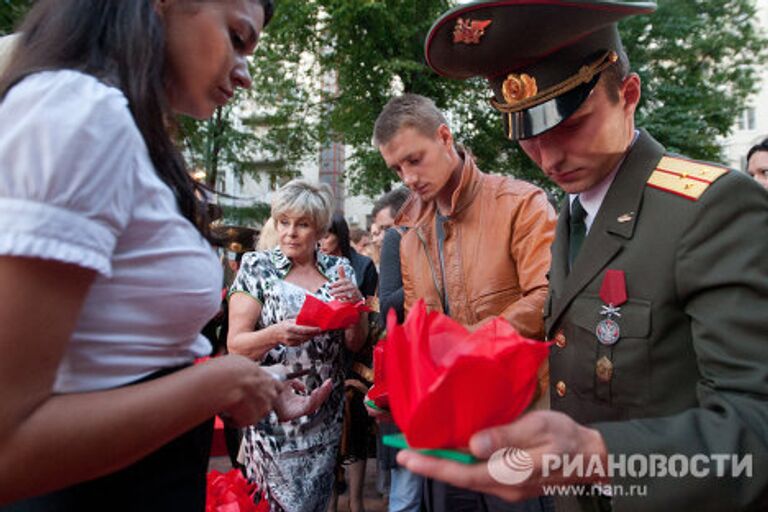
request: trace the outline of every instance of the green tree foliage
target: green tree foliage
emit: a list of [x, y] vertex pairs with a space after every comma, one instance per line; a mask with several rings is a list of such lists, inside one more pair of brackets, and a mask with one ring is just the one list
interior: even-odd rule
[[628, 19], [621, 25], [622, 33], [633, 67], [641, 76], [644, 90], [638, 117], [639, 125], [646, 128], [671, 150], [696, 158], [715, 161], [722, 161], [721, 149], [717, 143], [717, 137], [727, 135], [736, 117], [743, 109], [748, 96], [755, 91], [757, 74], [766, 57], [766, 39], [757, 23], [754, 0], [661, 0], [654, 16]]
[[[448, 0], [280, 0], [273, 25], [269, 26], [257, 52], [256, 89], [252, 98], [262, 106], [268, 106], [272, 117], [264, 120], [278, 129], [265, 131], [260, 144], [273, 148], [284, 162], [296, 161], [307, 151], [315, 151], [319, 140], [342, 140], [352, 148], [347, 164], [347, 179], [352, 191], [375, 195], [389, 188], [394, 178], [370, 143], [373, 122], [390, 95], [400, 92], [416, 92], [433, 98], [439, 106], [449, 112], [457, 138], [471, 148], [483, 169], [510, 174], [546, 185], [541, 175], [515, 145], [503, 137], [500, 117], [487, 104], [490, 92], [482, 78], [463, 82], [442, 79], [423, 65], [423, 39], [434, 20], [455, 3]], [[669, 148], [696, 158], [720, 160], [716, 136], [727, 134], [736, 115], [743, 109], [747, 96], [755, 88], [756, 67], [765, 61], [766, 40], [756, 27], [754, 0], [660, 0], [658, 12], [651, 16], [640, 16], [624, 21], [620, 27], [633, 67], [642, 77], [645, 89], [638, 115], [638, 126], [644, 126]], [[320, 85], [335, 82], [336, 90], [320, 94]], [[301, 62], [314, 62], [302, 70]]]
[[13, 32], [13, 31], [23, 16], [32, 4], [32, 0], [0, 0], [0, 35], [4, 35]]
[[[295, 174], [301, 161], [317, 158], [317, 149], [323, 141], [341, 140], [351, 148], [347, 163], [347, 181], [353, 191], [374, 196], [390, 187], [395, 178], [370, 143], [373, 122], [388, 98], [398, 92], [413, 92], [432, 97], [449, 115], [457, 139], [470, 147], [484, 170], [510, 174], [546, 185], [541, 175], [515, 145], [504, 138], [500, 117], [486, 103], [490, 93], [482, 78], [462, 82], [442, 79], [423, 65], [423, 40], [434, 19], [456, 3], [452, 0], [278, 0], [276, 16], [263, 35], [252, 66], [254, 87], [240, 96], [256, 109], [244, 115], [239, 109], [224, 109], [213, 120], [199, 123], [184, 119], [181, 123], [185, 146], [194, 166], [207, 170], [207, 181], [214, 186], [217, 172], [225, 164], [239, 173], [268, 174], [276, 178]], [[692, 157], [718, 161], [721, 157], [716, 137], [726, 135], [754, 88], [758, 68], [765, 62], [767, 42], [756, 21], [754, 0], [659, 0], [657, 13], [625, 20], [620, 27], [633, 68], [643, 79], [643, 95], [637, 117], [639, 126], [645, 127], [667, 147]], [[28, 0], [0, 0], [0, 33], [9, 32], [32, 1]]]

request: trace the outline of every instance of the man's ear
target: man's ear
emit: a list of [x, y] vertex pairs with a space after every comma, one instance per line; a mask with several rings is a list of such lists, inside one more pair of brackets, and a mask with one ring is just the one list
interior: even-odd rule
[[448, 148], [453, 148], [454, 144], [453, 137], [449, 127], [445, 124], [441, 124], [437, 130], [437, 136], [440, 142]]
[[629, 114], [634, 115], [636, 109], [641, 97], [641, 78], [635, 73], [631, 73], [622, 81], [621, 92], [621, 96], [624, 102], [624, 108]]

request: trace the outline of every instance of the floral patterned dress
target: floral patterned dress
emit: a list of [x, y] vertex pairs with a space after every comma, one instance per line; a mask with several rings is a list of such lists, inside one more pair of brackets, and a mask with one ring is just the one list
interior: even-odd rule
[[[325, 379], [331, 378], [334, 385], [331, 395], [316, 413], [287, 422], [279, 422], [274, 412], [257, 424], [244, 429], [244, 449], [246, 474], [249, 480], [256, 483], [265, 494], [272, 511], [300, 512], [325, 511], [332, 489], [334, 468], [342, 426], [345, 345], [343, 330], [322, 332], [302, 345], [295, 347], [279, 345], [265, 354], [261, 360], [262, 366], [281, 365], [291, 372], [311, 368], [312, 373], [300, 378], [309, 392], [319, 387]], [[309, 291], [284, 280], [291, 267], [291, 262], [278, 247], [267, 251], [253, 252], [245, 255], [239, 272], [230, 289], [230, 294], [247, 293], [263, 306], [256, 326], [257, 330], [297, 316]], [[339, 269], [343, 267], [347, 277], [354, 282], [354, 272], [347, 259], [325, 255], [317, 250], [316, 255], [317, 270], [329, 280], [311, 295], [327, 302], [331, 300], [329, 284], [339, 278]]]

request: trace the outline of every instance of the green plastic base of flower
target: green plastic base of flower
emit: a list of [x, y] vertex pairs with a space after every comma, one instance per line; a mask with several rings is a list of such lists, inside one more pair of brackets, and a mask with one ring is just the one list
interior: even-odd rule
[[[445, 449], [418, 449], [417, 452], [427, 455], [439, 458], [451, 460], [466, 464], [471, 464], [477, 462], [476, 458], [467, 452]], [[410, 448], [403, 434], [391, 434], [382, 436], [382, 440], [383, 444], [391, 447], [403, 449], [410, 449]]]
[[383, 412], [389, 412], [389, 410], [385, 408], [379, 407], [378, 404], [377, 406], [373, 400], [365, 400], [365, 405], [372, 409]]

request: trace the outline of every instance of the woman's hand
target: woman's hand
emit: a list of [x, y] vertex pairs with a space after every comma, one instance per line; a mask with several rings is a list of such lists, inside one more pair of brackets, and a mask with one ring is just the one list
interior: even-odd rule
[[330, 293], [336, 300], [356, 303], [364, 300], [360, 292], [355, 283], [351, 281], [347, 278], [343, 267], [339, 267], [339, 279], [330, 283]]
[[290, 346], [297, 346], [306, 342], [323, 331], [317, 327], [297, 325], [294, 319], [288, 319], [273, 325], [269, 327], [272, 331], [275, 340], [279, 343]]
[[285, 383], [282, 390], [275, 403], [275, 410], [280, 421], [288, 421], [315, 412], [328, 398], [333, 388], [331, 379], [326, 379], [320, 387], [316, 389], [308, 396], [298, 395], [295, 391], [301, 392], [305, 390], [305, 386], [298, 380], [291, 380]]
[[225, 370], [232, 383], [230, 390], [233, 396], [231, 404], [224, 409], [220, 414], [235, 426], [242, 427], [257, 423], [262, 419], [275, 407], [277, 398], [284, 390], [285, 384], [276, 379], [274, 375], [246, 357], [235, 355], [230, 355], [210, 360], [205, 364], [218, 365]]

